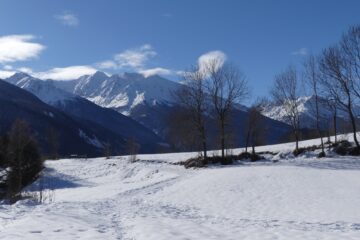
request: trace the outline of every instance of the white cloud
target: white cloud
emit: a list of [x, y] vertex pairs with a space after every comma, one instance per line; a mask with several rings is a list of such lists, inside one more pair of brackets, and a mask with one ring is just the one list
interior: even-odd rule
[[9, 77], [15, 74], [16, 72], [14, 71], [0, 70], [0, 79], [4, 79]]
[[118, 67], [116, 63], [117, 62], [115, 62], [111, 60], [106, 60], [108, 61], [99, 62], [101, 63], [96, 64], [98, 68], [103, 69], [117, 69]]
[[173, 71], [172, 70], [159, 67], [155, 68], [143, 70], [140, 70], [139, 73], [143, 74], [143, 76], [147, 78], [147, 77], [159, 74], [160, 75], [172, 75], [173, 73]]
[[308, 54], [308, 49], [304, 47], [302, 48], [301, 48], [291, 53], [293, 54], [291, 55], [304, 56]]
[[17, 69], [17, 71], [29, 74], [31, 74], [29, 75], [33, 74], [33, 70], [31, 68], [25, 67], [21, 67]]
[[65, 80], [72, 80], [80, 77], [84, 75], [88, 75], [93, 74], [98, 70], [90, 66], [84, 66], [72, 66], [60, 68], [54, 68], [44, 72], [33, 73], [33, 76], [42, 79]]
[[118, 69], [129, 68], [132, 70], [138, 71], [144, 69], [144, 68], [146, 64], [149, 60], [157, 55], [157, 53], [150, 44], [145, 44], [137, 48], [129, 49], [117, 54], [112, 58], [114, 59], [104, 61], [97, 64], [98, 67], [102, 69]]
[[138, 48], [132, 49], [127, 50], [114, 56], [114, 59], [117, 63], [120, 68], [125, 67], [138, 68], [142, 68], [149, 59], [156, 56], [157, 54], [154, 50], [151, 45], [147, 44], [144, 45]]
[[0, 67], [0, 76], [9, 77], [16, 71], [24, 72], [40, 79], [69, 80], [76, 79], [84, 75], [94, 74], [99, 69], [107, 69], [138, 72], [146, 77], [158, 74], [161, 75], [179, 75], [181, 72], [161, 67], [149, 68], [147, 62], [158, 54], [156, 52], [150, 44], [145, 44], [137, 48], [129, 49], [115, 55], [113, 59], [97, 63], [93, 65], [85, 65], [62, 67], [53, 68], [45, 71], [38, 72], [26, 67], [14, 68], [12, 66], [3, 64], [2, 70]]
[[199, 71], [205, 71], [206, 73], [206, 68], [208, 64], [214, 61], [216, 61], [217, 65], [218, 68], [222, 66], [226, 60], [227, 58], [226, 54], [224, 52], [217, 50], [215, 51], [211, 51], [206, 53], [202, 55], [198, 58]]
[[45, 46], [31, 41], [36, 38], [32, 35], [9, 35], [7, 36], [0, 36], [0, 63], [7, 63], [11, 62], [24, 61], [38, 57], [41, 52], [45, 49]]
[[11, 70], [14, 68], [10, 65], [5, 65], [2, 67], [6, 70]]
[[174, 73], [179, 76], [185, 76], [183, 75], [187, 73], [187, 72], [182, 70], [179, 70]]
[[67, 26], [75, 27], [79, 25], [79, 20], [77, 16], [73, 14], [68, 12], [63, 12], [65, 13], [58, 15], [53, 16], [63, 24]]

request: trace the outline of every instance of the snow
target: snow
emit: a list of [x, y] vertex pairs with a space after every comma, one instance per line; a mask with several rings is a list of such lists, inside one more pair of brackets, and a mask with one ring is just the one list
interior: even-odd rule
[[137, 91], [136, 90], [136, 95], [135, 99], [134, 99], [132, 104], [130, 108], [133, 108], [140, 104], [144, 102], [145, 100], [144, 92], [140, 93]]
[[98, 140], [96, 136], [90, 137], [86, 134], [83, 130], [79, 129], [79, 136], [82, 138], [88, 143], [98, 148], [104, 148], [103, 144]]
[[156, 75], [147, 77], [145, 77], [141, 74], [131, 73], [125, 73], [121, 75], [115, 74], [109, 77], [101, 72], [98, 72], [93, 75], [84, 76], [78, 79], [76, 84], [71, 92], [87, 99], [102, 107], [115, 108], [120, 112], [129, 115], [133, 109], [147, 101], [148, 102], [167, 103], [172, 101], [172, 96], [171, 92], [179, 88], [181, 85], [175, 82], [168, 80]]
[[[250, 162], [243, 162], [230, 166], [217, 166], [201, 169], [186, 169], [182, 166], [171, 164], [196, 155], [198, 153], [176, 153], [172, 154], [138, 155], [139, 161], [130, 164], [128, 156], [120, 156], [109, 159], [100, 158], [92, 159], [66, 159], [46, 162], [46, 168], [41, 179], [27, 188], [30, 193], [37, 191], [40, 182], [43, 182], [47, 193], [53, 200], [37, 205], [30, 199], [20, 201], [14, 205], [0, 204], [0, 239], [144, 239], [148, 240], [177, 239], [247, 239], [255, 240], [282, 239], [360, 239], [360, 209], [358, 205], [360, 198], [360, 160], [355, 157], [338, 157], [319, 159], [309, 156], [285, 159], [275, 163], [270, 161]], [[272, 151], [286, 154], [294, 147], [294, 143], [259, 147], [257, 151]], [[319, 139], [301, 142], [300, 146], [308, 146], [319, 143]], [[241, 148], [233, 151], [240, 152]]]
[[56, 87], [52, 81], [46, 81], [35, 78], [23, 73], [17, 73], [12, 76], [4, 80], [15, 85], [32, 93], [44, 102], [51, 105], [63, 104], [67, 101], [75, 101], [77, 97], [74, 95]]

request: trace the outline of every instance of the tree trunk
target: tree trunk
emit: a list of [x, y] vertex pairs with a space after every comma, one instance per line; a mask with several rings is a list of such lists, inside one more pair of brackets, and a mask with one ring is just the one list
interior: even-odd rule
[[299, 133], [298, 135], [298, 130], [295, 130], [295, 134], [296, 146], [296, 150], [295, 148], [296, 152], [298, 152], [299, 146], [298, 141], [299, 143], [299, 135], [298, 137]]
[[335, 143], [337, 143], [337, 113], [335, 109], [334, 115], [334, 119], [333, 120], [334, 124], [333, 128], [334, 126], [334, 133], [335, 139]]
[[220, 119], [221, 123], [221, 155], [223, 163], [227, 162], [225, 160], [225, 121], [222, 117], [222, 119]]
[[324, 145], [323, 138], [320, 128], [319, 112], [318, 99], [318, 98], [316, 90], [315, 89], [316, 97], [316, 116], [317, 128], [318, 134], [321, 140], [321, 146], [322, 152], [324, 155]]
[[208, 163], [207, 158], [207, 145], [205, 131], [204, 127], [202, 127], [202, 134], [201, 132], [202, 138], [203, 151], [204, 157], [204, 163], [206, 164]]
[[324, 150], [324, 143], [323, 138], [320, 132], [321, 145], [322, 151], [322, 153], [326, 152]]
[[248, 130], [247, 133], [246, 140], [245, 151], [247, 154], [248, 150], [248, 147], [250, 134], [250, 130]]
[[349, 113], [352, 126], [353, 130], [353, 135], [354, 141], [356, 145], [357, 148], [360, 148], [360, 146], [357, 138], [357, 134], [356, 125], [355, 118], [352, 111], [351, 106], [348, 106], [348, 109]]

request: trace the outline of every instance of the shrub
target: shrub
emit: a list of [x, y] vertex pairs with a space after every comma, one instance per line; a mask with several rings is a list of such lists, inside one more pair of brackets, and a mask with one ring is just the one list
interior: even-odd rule
[[354, 156], [359, 156], [360, 154], [360, 148], [356, 147], [353, 147], [348, 149], [348, 154]]
[[293, 152], [294, 156], [297, 156], [306, 152], [306, 149], [304, 148], [297, 148], [299, 149], [295, 149]]
[[205, 167], [206, 165], [204, 159], [201, 157], [197, 157], [195, 158], [191, 158], [182, 163], [183, 164], [185, 168], [198, 168]]
[[16, 120], [8, 134], [8, 141], [6, 145], [6, 152], [5, 154], [6, 158], [5, 165], [9, 170], [6, 177], [5, 183], [7, 196], [11, 204], [21, 198], [21, 188], [35, 180], [43, 167], [43, 162], [35, 139], [31, 136], [29, 126], [23, 120]]
[[243, 152], [239, 154], [238, 157], [239, 160], [245, 160], [250, 159], [252, 161], [257, 161], [265, 158], [263, 157], [262, 156], [255, 153]]
[[333, 150], [336, 154], [341, 155], [343, 156], [348, 154], [349, 152], [349, 148], [351, 148], [351, 143], [345, 140], [334, 144], [333, 145]]
[[326, 152], [320, 152], [317, 156], [317, 158], [322, 158], [326, 156], [325, 153]]

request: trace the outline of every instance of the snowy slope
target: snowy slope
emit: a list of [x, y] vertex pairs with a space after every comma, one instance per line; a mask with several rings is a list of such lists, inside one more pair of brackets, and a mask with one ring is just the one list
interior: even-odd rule
[[[47, 190], [46, 194], [53, 200], [40, 205], [35, 204], [30, 200], [21, 201], [12, 206], [0, 204], [0, 239], [137, 239], [141, 240], [196, 239], [249, 239], [253, 240], [292, 239], [345, 239], [354, 240], [360, 238], [360, 209], [358, 205], [360, 198], [360, 162], [355, 158], [349, 157], [317, 159], [313, 158], [298, 158], [272, 163], [268, 161], [253, 163], [245, 163], [228, 167], [216, 167], [194, 170], [153, 160], [167, 159], [174, 162], [195, 154], [143, 155], [138, 157], [144, 161], [129, 164], [126, 157], [115, 157], [109, 160], [99, 159], [78, 160], [68, 159], [46, 162], [46, 169], [41, 180]], [[280, 149], [284, 151], [292, 147], [292, 143], [282, 145], [261, 147], [268, 150]], [[27, 189], [33, 193], [38, 187], [39, 181]], [[316, 143], [318, 139], [300, 143], [304, 146]]]

